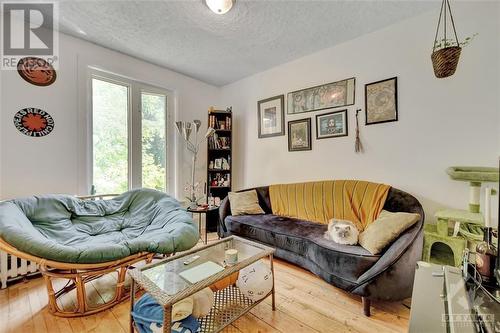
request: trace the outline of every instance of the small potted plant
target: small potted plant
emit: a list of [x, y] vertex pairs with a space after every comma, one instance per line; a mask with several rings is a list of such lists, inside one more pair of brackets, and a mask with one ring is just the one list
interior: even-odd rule
[[477, 34], [473, 34], [475, 35], [465, 38], [463, 42], [459, 42], [458, 39], [452, 39], [444, 38], [440, 40], [435, 40], [433, 51], [431, 57], [433, 65], [435, 76], [438, 78], [443, 78], [448, 77], [454, 74], [458, 65], [459, 60], [461, 53], [462, 48], [469, 44]]

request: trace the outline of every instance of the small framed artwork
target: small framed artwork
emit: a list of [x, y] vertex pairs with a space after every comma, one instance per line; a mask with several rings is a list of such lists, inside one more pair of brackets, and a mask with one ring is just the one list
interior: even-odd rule
[[310, 117], [305, 119], [301, 119], [288, 122], [288, 151], [303, 151], [312, 149], [311, 130], [311, 121]]
[[284, 95], [281, 95], [258, 101], [258, 138], [264, 138], [276, 136], [281, 136], [285, 134], [284, 105]]
[[354, 104], [355, 98], [355, 77], [343, 80], [329, 83], [288, 93], [287, 98], [287, 114], [294, 114], [322, 110], [332, 108], [343, 107]]
[[365, 124], [368, 125], [389, 122], [396, 121], [398, 120], [397, 85], [397, 77], [387, 79], [371, 83], [365, 85]]
[[316, 115], [316, 138], [320, 139], [336, 137], [348, 136], [348, 128], [347, 113], [347, 109], [343, 110]]
[[215, 159], [214, 164], [214, 169], [222, 169], [222, 159]]

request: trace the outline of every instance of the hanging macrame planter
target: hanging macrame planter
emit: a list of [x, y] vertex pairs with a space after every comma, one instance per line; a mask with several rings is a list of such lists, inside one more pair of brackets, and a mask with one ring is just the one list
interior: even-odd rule
[[[442, 2], [441, 9], [437, 26], [433, 50], [431, 57], [435, 75], [438, 78], [443, 78], [448, 77], [454, 74], [458, 65], [461, 52], [461, 45], [458, 39], [454, 21], [451, 11], [449, 0], [443, 0]], [[452, 26], [455, 39], [447, 39], [447, 23], [448, 17], [451, 21]], [[438, 39], [441, 22], [443, 22], [443, 32], [444, 38], [438, 42]]]

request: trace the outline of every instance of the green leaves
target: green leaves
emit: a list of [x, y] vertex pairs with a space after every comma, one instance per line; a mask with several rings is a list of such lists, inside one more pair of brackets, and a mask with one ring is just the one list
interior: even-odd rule
[[479, 33], [475, 33], [471, 36], [467, 37], [461, 42], [457, 43], [455, 39], [449, 39], [449, 38], [438, 40], [435, 41], [434, 46], [435, 51], [444, 48], [456, 46], [464, 47], [470, 44], [478, 34]]

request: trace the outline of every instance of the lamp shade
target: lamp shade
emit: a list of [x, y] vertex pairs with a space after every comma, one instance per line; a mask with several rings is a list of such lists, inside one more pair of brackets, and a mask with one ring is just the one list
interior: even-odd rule
[[192, 123], [187, 122], [184, 124], [183, 131], [183, 136], [186, 141], [189, 141], [190, 135], [192, 131], [193, 125]]
[[198, 133], [201, 126], [201, 121], [199, 120], [194, 120], [193, 123], [195, 124], [196, 132]]
[[175, 122], [176, 126], [176, 127], [180, 135], [181, 134], [182, 136], [184, 126], [184, 122], [182, 121], [177, 121]]

